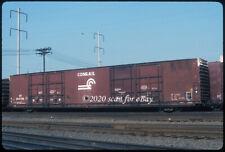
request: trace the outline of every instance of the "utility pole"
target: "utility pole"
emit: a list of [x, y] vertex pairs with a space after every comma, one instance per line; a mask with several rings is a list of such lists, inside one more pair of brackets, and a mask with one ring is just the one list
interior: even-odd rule
[[104, 41], [104, 36], [102, 33], [101, 35], [99, 31], [98, 33], [94, 33], [94, 38], [95, 40], [95, 35], [98, 35], [98, 47], [95, 47], [94, 50], [97, 48], [98, 48], [98, 66], [101, 66], [101, 61], [100, 50], [102, 49], [104, 54], [104, 48], [102, 48], [100, 46], [100, 36], [102, 36], [103, 37], [103, 41]]
[[35, 49], [37, 50], [34, 50], [38, 52], [35, 54], [39, 54], [43, 56], [43, 72], [45, 72], [45, 55], [49, 53], [53, 54], [52, 53], [50, 50], [52, 49], [49, 47], [47, 48]]
[[28, 15], [26, 13], [20, 12], [20, 8], [18, 8], [18, 11], [12, 10], [10, 10], [10, 19], [11, 17], [11, 13], [13, 12], [17, 12], [18, 14], [18, 25], [17, 29], [13, 28], [10, 28], [10, 37], [11, 35], [11, 30], [16, 30], [17, 32], [17, 74], [20, 74], [20, 32], [26, 32], [26, 39], [28, 38], [28, 34], [27, 31], [21, 30], [20, 29], [20, 14], [22, 14], [26, 16], [26, 23], [28, 20]]

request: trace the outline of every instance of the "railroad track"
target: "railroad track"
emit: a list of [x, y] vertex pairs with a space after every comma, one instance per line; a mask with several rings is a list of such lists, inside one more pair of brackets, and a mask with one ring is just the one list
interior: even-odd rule
[[175, 150], [179, 148], [173, 148], [160, 146], [150, 146], [140, 145], [126, 144], [114, 143], [98, 141], [85, 140], [68, 138], [53, 137], [36, 135], [26, 134], [11, 132], [3, 132], [2, 135], [2, 144], [5, 149], [13, 149], [40, 150], [66, 150], [70, 149], [77, 150], [94, 150], [98, 149], [123, 150]]
[[178, 138], [176, 137], [195, 138], [199, 139], [204, 138], [214, 139], [217, 138], [223, 138], [223, 126], [221, 125], [209, 125], [203, 124], [205, 125], [187, 124], [160, 124], [154, 123], [156, 124], [149, 124], [145, 123], [141, 124], [128, 124], [106, 123], [89, 123], [79, 122], [81, 123], [75, 122], [66, 123], [64, 122], [50, 122], [20, 121], [7, 121], [3, 120], [2, 122], [2, 126], [4, 127], [29, 128], [49, 130], [60, 130], [85, 132], [102, 133], [110, 133], [122, 135], [147, 136], [156, 136], [169, 137], [173, 137]]
[[23, 112], [3, 112], [2, 115], [3, 118], [13, 118], [17, 117], [30, 119], [37, 118], [39, 119], [42, 118], [46, 119], [47, 118], [53, 117], [57, 119], [66, 119], [64, 118], [76, 119], [80, 118], [91, 119], [95, 118], [102, 119], [107, 119], [126, 120], [130, 120], [155, 121], [159, 121], [180, 122], [202, 122], [204, 121], [209, 122], [213, 122], [217, 121], [222, 122], [223, 120], [223, 112], [176, 112], [172, 113], [156, 112], [102, 112], [51, 112], [35, 112], [31, 113]]

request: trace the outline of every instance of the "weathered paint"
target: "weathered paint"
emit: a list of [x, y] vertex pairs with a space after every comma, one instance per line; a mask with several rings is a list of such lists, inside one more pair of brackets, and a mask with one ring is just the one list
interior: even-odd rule
[[[137, 103], [140, 105], [157, 106], [165, 104], [172, 105], [201, 104], [202, 100], [201, 97], [202, 89], [200, 86], [201, 81], [200, 74], [200, 68], [204, 64], [208, 65], [204, 60], [198, 59], [187, 59], [185, 60], [180, 60], [135, 64], [114, 66], [82, 69], [59, 71], [40, 73], [27, 74], [11, 76], [10, 81], [10, 96], [12, 100], [11, 106], [14, 105], [22, 107], [43, 107], [47, 108], [56, 107], [80, 107], [99, 106], [116, 105], [114, 104], [127, 105], [133, 103]], [[131, 101], [126, 103], [127, 100]]]
[[223, 62], [209, 62], [209, 66], [210, 82], [210, 93], [211, 101], [215, 102], [219, 102], [222, 103], [223, 101]]

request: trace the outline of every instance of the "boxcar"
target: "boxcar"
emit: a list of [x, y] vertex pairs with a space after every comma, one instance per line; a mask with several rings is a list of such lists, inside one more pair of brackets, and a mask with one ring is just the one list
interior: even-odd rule
[[223, 106], [223, 62], [209, 62], [208, 65], [209, 69], [210, 85], [210, 99], [215, 107], [222, 108]]
[[1, 94], [2, 107], [3, 109], [8, 105], [9, 101], [9, 79], [2, 79], [2, 86], [1, 84], [2, 88], [2, 96]]
[[153, 62], [134, 64], [101, 67], [80, 69], [27, 74], [10, 76], [10, 102], [9, 106], [15, 108], [23, 108], [27, 109], [32, 108], [72, 108], [79, 107], [83, 108], [104, 107], [181, 107], [194, 106], [198, 105], [203, 106], [208, 105], [210, 97], [209, 82], [208, 64], [205, 60], [198, 58], [194, 59], [190, 59], [167, 61]]

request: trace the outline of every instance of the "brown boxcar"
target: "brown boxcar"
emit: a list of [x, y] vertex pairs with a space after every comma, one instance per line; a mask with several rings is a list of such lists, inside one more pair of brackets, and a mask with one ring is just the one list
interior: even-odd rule
[[209, 69], [210, 85], [210, 99], [215, 106], [221, 106], [222, 108], [223, 104], [223, 62], [209, 62], [208, 65]]
[[10, 79], [10, 107], [35, 108], [49, 108], [58, 107], [62, 108], [85, 107], [85, 108], [92, 107], [132, 106], [164, 107], [179, 106], [187, 106], [204, 105], [208, 104], [210, 96], [209, 89], [209, 84], [208, 65], [207, 61], [197, 58], [199, 59], [191, 59], [167, 61], [123, 65], [91, 68], [38, 73], [26, 74], [11, 76]]
[[11, 76], [10, 79], [10, 106], [21, 108], [35, 108], [68, 107], [86, 107], [92, 103], [92, 96], [109, 96], [109, 67], [101, 68], [84, 69], [74, 70], [60, 71], [40, 73], [27, 74]]
[[157, 62], [138, 64], [129, 65], [115, 66], [111, 68], [111, 96], [117, 96], [121, 95], [125, 98], [127, 95], [134, 96], [136, 100], [139, 97], [144, 99], [149, 98], [151, 99], [151, 102], [143, 102], [140, 104], [151, 106], [191, 106], [199, 104], [199, 105], [204, 104], [204, 105], [209, 104], [209, 99], [210, 95], [209, 90], [209, 81], [208, 68], [207, 61], [200, 59], [188, 59], [184, 60], [166, 61], [161, 62]]

